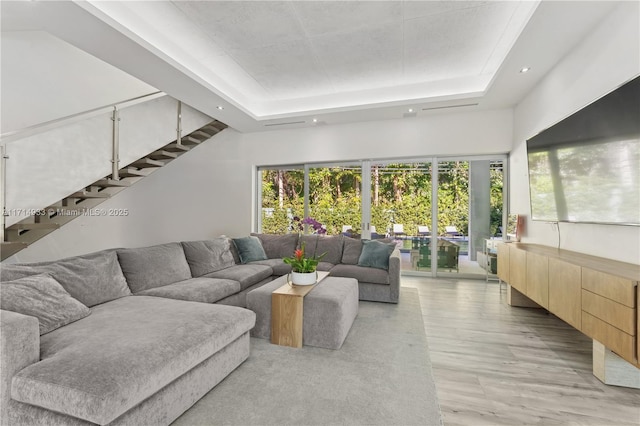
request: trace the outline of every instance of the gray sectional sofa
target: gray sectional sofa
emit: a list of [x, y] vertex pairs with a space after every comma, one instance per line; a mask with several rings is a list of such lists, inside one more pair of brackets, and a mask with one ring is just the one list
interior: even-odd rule
[[[249, 357], [249, 332], [255, 325], [255, 314], [246, 308], [246, 293], [288, 272], [288, 267], [280, 258], [290, 256], [299, 243], [297, 235], [277, 236], [258, 235], [265, 252], [265, 259], [242, 264], [230, 238], [157, 245], [152, 247], [115, 249], [49, 262], [1, 265], [0, 358], [2, 373], [0, 380], [0, 417], [2, 424], [15, 425], [166, 425], [175, 419]], [[399, 286], [399, 253], [396, 249], [389, 258], [387, 270], [358, 265], [358, 250], [362, 251], [362, 242], [338, 237], [304, 236], [306, 245], [326, 254], [319, 269], [330, 270], [332, 275], [353, 277], [359, 280], [360, 299], [397, 303]]]
[[[291, 256], [296, 248], [304, 244], [308, 255], [312, 256], [326, 253], [317, 267], [319, 271], [330, 271], [331, 276], [354, 278], [358, 280], [360, 300], [394, 303], [398, 302], [400, 282], [400, 250], [394, 248], [388, 259], [387, 269], [362, 265], [361, 258], [363, 251], [363, 241], [339, 235], [335, 236], [304, 235], [290, 234], [286, 235], [252, 234], [260, 240], [268, 260], [251, 262], [250, 264], [268, 265], [274, 269], [274, 277], [284, 275], [290, 271], [290, 267], [281, 260], [283, 256]], [[377, 239], [375, 243], [394, 245], [393, 240], [389, 239]]]

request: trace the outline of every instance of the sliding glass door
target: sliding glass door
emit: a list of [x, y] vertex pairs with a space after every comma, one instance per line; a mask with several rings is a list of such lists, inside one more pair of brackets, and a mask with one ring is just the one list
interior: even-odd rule
[[396, 243], [401, 253], [403, 272], [408, 273], [449, 276], [484, 277], [492, 273], [487, 242], [500, 237], [504, 216], [504, 187], [506, 156], [489, 157], [441, 158], [383, 161], [364, 160], [356, 162], [259, 168], [260, 201], [259, 231], [268, 233], [297, 232], [294, 218], [310, 217], [321, 223], [329, 235], [343, 235], [354, 238], [379, 239], [385, 238]]
[[491, 259], [495, 254], [491, 240], [501, 237], [500, 231], [503, 219], [504, 165], [506, 161], [502, 158], [473, 158], [438, 161], [438, 213], [437, 217], [438, 243], [438, 270], [441, 275], [494, 276], [496, 262]]

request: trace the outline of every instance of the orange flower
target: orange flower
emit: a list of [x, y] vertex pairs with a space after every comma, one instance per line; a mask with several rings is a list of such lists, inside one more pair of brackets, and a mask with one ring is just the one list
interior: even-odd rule
[[301, 260], [304, 256], [304, 251], [300, 249], [296, 249], [294, 253], [295, 257], [297, 260]]

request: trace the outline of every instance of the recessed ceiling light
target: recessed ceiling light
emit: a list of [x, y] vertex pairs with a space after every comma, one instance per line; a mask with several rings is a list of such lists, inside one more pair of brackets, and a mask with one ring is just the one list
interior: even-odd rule
[[317, 118], [313, 118], [312, 122], [313, 120], [313, 123], [317, 123], [318, 122]]
[[223, 110], [225, 108], [222, 106], [217, 106], [216, 108], [219, 110]]
[[414, 111], [413, 108], [409, 108], [408, 111], [410, 113], [412, 113]]
[[526, 67], [522, 68], [519, 72], [521, 73], [525, 73], [529, 71], [530, 69], [530, 67]]

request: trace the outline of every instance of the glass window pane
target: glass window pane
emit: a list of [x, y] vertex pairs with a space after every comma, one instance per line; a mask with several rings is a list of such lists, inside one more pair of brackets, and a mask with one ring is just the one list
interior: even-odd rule
[[299, 231], [293, 227], [293, 218], [297, 216], [302, 217], [304, 210], [304, 171], [299, 169], [263, 169], [261, 172], [261, 199], [262, 203], [261, 210], [261, 227], [260, 232], [270, 234], [281, 234]]
[[361, 228], [361, 165], [334, 165], [327, 167], [313, 167], [309, 169], [309, 215], [323, 225], [329, 235], [337, 235], [350, 230], [352, 234], [358, 234]]

